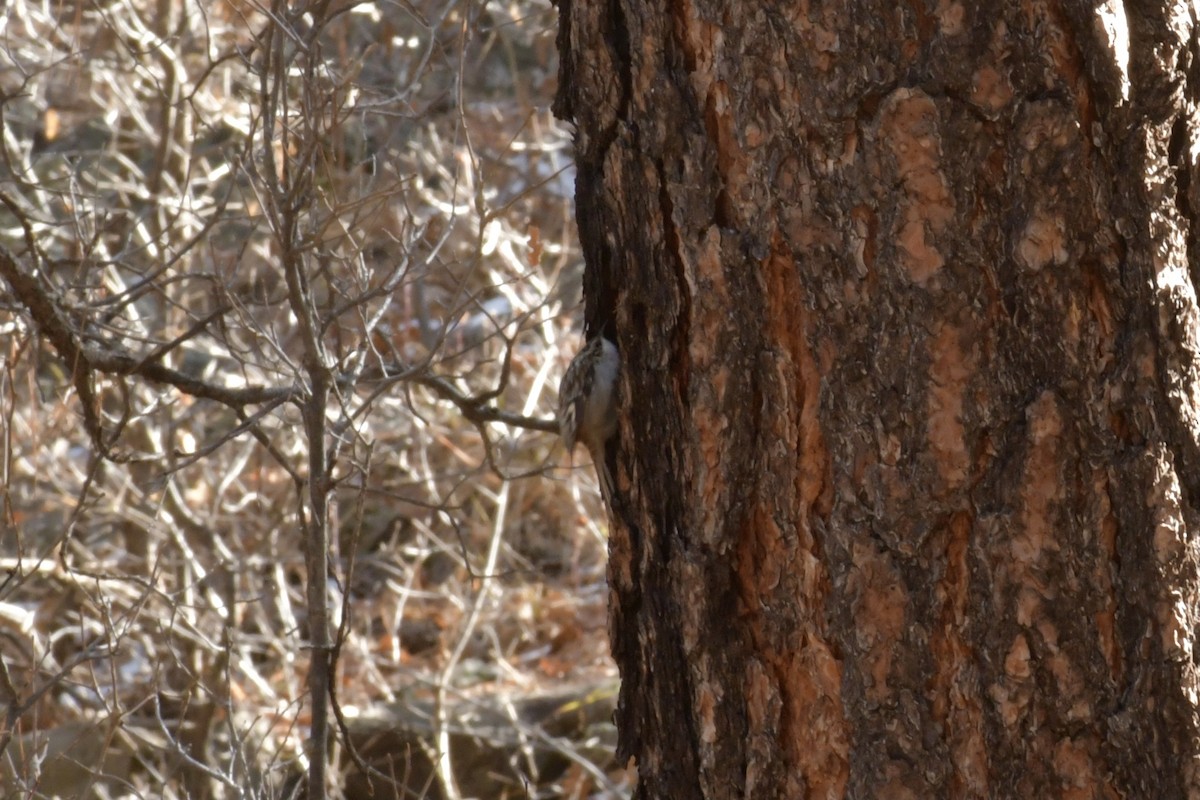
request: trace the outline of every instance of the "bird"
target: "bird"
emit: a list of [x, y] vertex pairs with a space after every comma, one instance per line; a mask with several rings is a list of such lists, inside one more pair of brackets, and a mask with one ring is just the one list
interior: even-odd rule
[[568, 452], [571, 457], [577, 444], [583, 444], [591, 454], [598, 476], [603, 499], [611, 508], [614, 486], [607, 462], [605, 448], [609, 440], [615, 435], [618, 425], [616, 384], [620, 369], [620, 356], [615, 343], [602, 336], [595, 336], [578, 352], [567, 369], [560, 384], [558, 418], [560, 433]]

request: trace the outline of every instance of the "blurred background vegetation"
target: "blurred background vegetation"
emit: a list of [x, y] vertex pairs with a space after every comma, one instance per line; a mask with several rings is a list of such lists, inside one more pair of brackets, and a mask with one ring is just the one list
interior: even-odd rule
[[[305, 528], [314, 518], [307, 487], [315, 465], [329, 480], [330, 600], [337, 661], [332, 797], [627, 797], [629, 778], [613, 760], [615, 673], [606, 651], [605, 520], [590, 468], [569, 469], [551, 423], [559, 379], [577, 345], [581, 260], [573, 239], [571, 135], [548, 111], [555, 86], [555, 10], [544, 0], [490, 3], [449, 0], [261, 5], [240, 0], [103, 0], [45, 3], [10, 0], [0, 18], [0, 266], [0, 471], [0, 797], [257, 798], [300, 796], [309, 723]], [[303, 401], [321, 371], [335, 377], [316, 428]]]

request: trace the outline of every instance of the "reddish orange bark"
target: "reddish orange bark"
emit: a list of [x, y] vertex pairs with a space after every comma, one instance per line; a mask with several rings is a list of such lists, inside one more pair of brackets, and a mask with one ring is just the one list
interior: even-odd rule
[[579, 233], [589, 262], [588, 320], [617, 340], [625, 362], [620, 439], [613, 465], [622, 489], [611, 534], [612, 640], [624, 683], [618, 721], [624, 753], [637, 758], [642, 798], [1200, 797], [1195, 632], [1199, 621], [1200, 313], [1197, 309], [1193, 114], [1200, 91], [1196, 21], [1182, 4], [1105, 5], [1032, 1], [1013, 6], [943, 0], [936, 3], [562, 2], [560, 113], [577, 124]]

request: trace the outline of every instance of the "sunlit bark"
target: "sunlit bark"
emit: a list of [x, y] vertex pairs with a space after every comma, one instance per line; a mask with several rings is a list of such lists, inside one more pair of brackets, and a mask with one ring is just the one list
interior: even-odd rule
[[613, 461], [620, 497], [611, 538], [612, 642], [624, 682], [618, 717], [623, 753], [636, 758], [644, 798], [1198, 797], [1195, 631], [1199, 611], [1196, 501], [1200, 501], [1200, 320], [1197, 316], [1193, 115], [1198, 91], [1196, 19], [1184, 4], [1110, 4], [1097, 15], [1091, 3], [562, 2], [560, 113], [577, 124], [579, 233], [590, 265], [588, 320], [616, 338], [624, 359], [620, 440]]

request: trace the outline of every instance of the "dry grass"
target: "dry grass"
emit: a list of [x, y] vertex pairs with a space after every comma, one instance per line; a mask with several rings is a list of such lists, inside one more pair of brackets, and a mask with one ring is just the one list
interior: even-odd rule
[[[452, 738], [473, 729], [468, 709], [516, 709], [516, 699], [615, 681], [605, 642], [604, 527], [590, 470], [565, 471], [549, 425], [558, 380], [578, 340], [568, 319], [578, 301], [580, 257], [572, 241], [570, 136], [547, 111], [554, 80], [554, 11], [540, 0], [485, 6], [463, 2], [335, 4], [305, 15], [253, 3], [120, 0], [50, 6], [13, 0], [0, 21], [0, 88], [4, 118], [0, 190], [0, 244], [59, 311], [81, 354], [73, 364], [11, 281], [0, 301], [0, 429], [3, 433], [0, 600], [1, 795], [16, 797], [283, 797], [306, 768], [309, 609], [304, 532], [311, 523], [312, 436], [302, 414], [313, 367], [305, 349], [310, 322], [335, 382], [321, 425], [329, 478], [330, 598], [338, 639], [337, 701], [350, 727], [381, 709], [424, 709], [430, 722], [418, 742], [437, 769], [422, 783], [428, 796], [619, 797], [628, 787], [611, 759], [611, 725], [592, 725], [574, 742], [512, 712], [512, 771], [529, 784], [463, 774]], [[355, 794], [344, 775], [361, 772], [340, 732], [330, 792]], [[541, 775], [534, 754], [565, 750], [570, 767]], [[229, 397], [252, 388], [267, 392], [244, 404]], [[208, 391], [162, 377], [181, 374]]]

